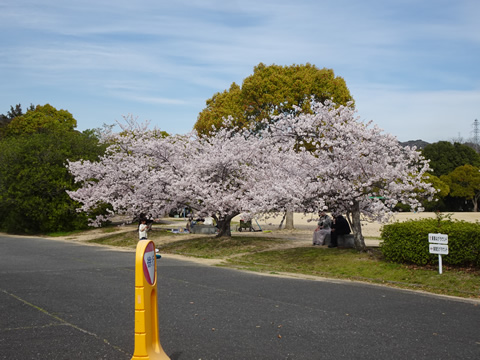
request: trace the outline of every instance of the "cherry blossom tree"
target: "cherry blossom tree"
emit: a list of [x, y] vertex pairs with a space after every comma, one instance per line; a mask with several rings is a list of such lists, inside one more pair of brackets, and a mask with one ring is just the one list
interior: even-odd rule
[[110, 204], [114, 212], [134, 214], [148, 212], [158, 216], [183, 206], [191, 206], [200, 216], [209, 215], [215, 218], [220, 229], [219, 236], [231, 236], [230, 223], [232, 218], [241, 213], [248, 214], [291, 211], [316, 212], [325, 205], [338, 212], [346, 213], [352, 225], [356, 248], [363, 251], [365, 245], [361, 229], [361, 217], [374, 220], [386, 219], [395, 205], [400, 202], [410, 205], [412, 209], [420, 209], [419, 194], [430, 196], [435, 190], [421, 179], [428, 168], [428, 162], [414, 149], [401, 147], [396, 139], [371, 124], [360, 122], [352, 108], [327, 102], [312, 104], [313, 113], [305, 114], [301, 112], [278, 115], [273, 122], [266, 120], [263, 127], [237, 129], [230, 124], [206, 136], [194, 134], [161, 137], [158, 131], [147, 131], [138, 127], [121, 133], [107, 150], [106, 155], [98, 162], [74, 162], [69, 164], [70, 170], [83, 185], [81, 189], [70, 193], [71, 197], [82, 203], [84, 212], [92, 209], [100, 203]]
[[254, 197], [250, 190], [258, 179], [257, 169], [264, 165], [267, 152], [261, 137], [245, 129], [232, 128], [222, 128], [210, 136], [190, 134], [190, 141], [183, 151], [183, 160], [180, 166], [183, 175], [175, 185], [176, 190], [182, 193], [184, 198], [189, 200], [188, 205], [197, 211], [200, 215], [211, 216], [215, 219], [219, 228], [219, 236], [231, 236], [230, 227], [231, 219], [241, 213], [249, 211], [255, 201]]
[[[132, 219], [140, 213], [148, 213], [154, 216], [160, 216], [179, 205], [181, 199], [174, 195], [172, 188], [176, 180], [180, 175], [175, 165], [178, 163], [181, 154], [177, 151], [180, 143], [185, 140], [181, 137], [160, 137], [157, 131], [148, 131], [144, 128], [138, 128], [108, 137], [108, 142], [112, 143], [98, 162], [84, 161], [69, 162], [68, 166], [76, 181], [82, 184], [81, 188], [76, 191], [68, 192], [73, 199], [83, 204], [80, 210], [88, 212], [94, 209], [101, 204], [109, 204], [112, 209], [110, 216], [117, 214], [131, 215]], [[102, 216], [97, 218], [91, 225], [98, 226], [109, 217]]]
[[[278, 164], [263, 169], [262, 181], [256, 183], [256, 196], [263, 196], [265, 202], [277, 202], [280, 194], [281, 201], [294, 209], [309, 212], [317, 211], [325, 205], [334, 211], [347, 214], [353, 229], [356, 249], [365, 250], [365, 245], [361, 230], [361, 217], [372, 220], [385, 220], [392, 212], [393, 207], [399, 202], [410, 205], [413, 210], [420, 209], [419, 194], [429, 197], [436, 191], [421, 179], [429, 168], [428, 163], [414, 148], [402, 147], [394, 137], [384, 133], [370, 122], [366, 123], [359, 121], [354, 109], [348, 106], [338, 106], [328, 101], [325, 105], [316, 102], [313, 106], [314, 114], [280, 115], [268, 129], [268, 134], [273, 145], [282, 150], [285, 164]], [[270, 179], [277, 179], [273, 188]], [[267, 189], [276, 189], [274, 194]]]
[[[108, 139], [113, 143], [99, 162], [79, 161], [70, 163], [69, 168], [77, 181], [84, 183], [80, 189], [68, 195], [83, 204], [81, 210], [90, 211], [102, 203], [110, 204], [113, 210], [112, 215], [116, 213], [128, 214], [133, 216], [142, 212], [160, 216], [172, 210], [188, 206], [195, 210], [198, 216], [212, 216], [217, 222], [219, 229], [219, 236], [231, 236], [230, 227], [231, 219], [242, 212], [247, 212], [253, 200], [249, 191], [256, 180], [255, 171], [264, 162], [265, 152], [261, 137], [249, 131], [236, 128], [224, 128], [216, 131], [214, 136], [200, 136], [193, 133], [182, 136], [158, 136], [159, 131], [146, 131], [129, 122], [128, 131], [124, 131], [114, 139]], [[94, 225], [99, 225], [106, 218], [98, 218]]]

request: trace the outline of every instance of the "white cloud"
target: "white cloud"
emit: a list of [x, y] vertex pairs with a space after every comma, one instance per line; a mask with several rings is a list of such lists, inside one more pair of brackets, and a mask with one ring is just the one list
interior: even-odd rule
[[310, 62], [320, 67], [334, 68], [336, 75], [344, 77], [356, 101], [361, 116], [373, 120], [386, 130], [404, 140], [417, 137], [430, 141], [460, 134], [469, 138], [470, 125], [479, 115], [480, 68], [477, 63], [480, 53], [480, 23], [477, 18], [480, 8], [480, 2], [471, 0], [437, 1], [436, 6], [416, 0], [364, 0], [291, 1], [281, 0], [254, 1], [192, 0], [170, 1], [163, 0], [109, 1], [80, 0], [73, 2], [54, 0], [7, 0], [0, 4], [0, 39], [2, 46], [0, 57], [0, 73], [4, 81], [0, 89], [0, 113], [7, 111], [10, 105], [23, 101], [25, 106], [32, 101], [61, 102], [81, 111], [82, 118], [93, 119], [101, 112], [104, 118], [116, 118], [121, 110], [161, 122], [163, 117], [182, 119], [169, 125], [182, 124], [182, 128], [191, 128], [206, 99], [250, 75], [258, 63], [286, 65]]

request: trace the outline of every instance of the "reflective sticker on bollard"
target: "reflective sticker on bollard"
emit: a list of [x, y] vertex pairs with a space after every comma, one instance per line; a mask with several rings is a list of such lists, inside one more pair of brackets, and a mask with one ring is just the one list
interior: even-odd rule
[[143, 259], [143, 264], [144, 274], [147, 281], [150, 285], [153, 285], [155, 281], [155, 250], [153, 242], [150, 242], [146, 247]]

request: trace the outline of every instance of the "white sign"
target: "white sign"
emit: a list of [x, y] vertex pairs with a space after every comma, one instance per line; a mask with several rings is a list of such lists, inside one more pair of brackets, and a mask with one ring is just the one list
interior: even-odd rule
[[429, 251], [431, 254], [448, 255], [448, 245], [438, 244], [429, 244]]
[[428, 235], [429, 243], [446, 244], [448, 244], [448, 235], [444, 234], [435, 234], [429, 233]]

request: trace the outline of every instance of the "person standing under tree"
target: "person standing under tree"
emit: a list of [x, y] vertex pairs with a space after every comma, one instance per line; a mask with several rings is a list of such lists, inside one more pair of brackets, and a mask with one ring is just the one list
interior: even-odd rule
[[145, 219], [141, 219], [141, 222], [138, 229], [139, 233], [139, 240], [146, 240], [147, 238], [147, 228], [148, 230], [147, 220]]

